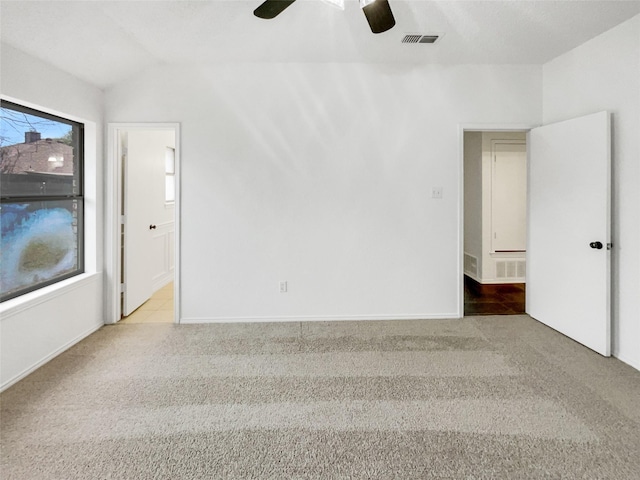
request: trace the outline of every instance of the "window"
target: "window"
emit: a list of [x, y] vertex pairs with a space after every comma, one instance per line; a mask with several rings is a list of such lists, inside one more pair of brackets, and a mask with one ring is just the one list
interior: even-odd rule
[[0, 301], [4, 301], [84, 272], [83, 251], [84, 234], [83, 229], [83, 125], [79, 123], [2, 100], [0, 108], [0, 264]]
[[175, 149], [170, 147], [166, 147], [165, 156], [165, 203], [175, 203]]

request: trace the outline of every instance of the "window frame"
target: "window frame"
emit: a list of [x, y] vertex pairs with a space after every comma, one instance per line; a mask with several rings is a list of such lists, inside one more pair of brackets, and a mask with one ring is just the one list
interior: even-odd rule
[[74, 177], [77, 189], [76, 193], [35, 195], [18, 195], [12, 194], [6, 195], [0, 190], [0, 205], [11, 204], [30, 204], [41, 203], [45, 205], [52, 202], [67, 201], [76, 202], [77, 206], [76, 226], [77, 244], [77, 264], [74, 270], [17, 290], [4, 294], [0, 293], [0, 303], [46, 287], [85, 273], [85, 241], [86, 237], [85, 226], [85, 180], [84, 176], [85, 160], [85, 124], [80, 122], [15, 103], [4, 99], [0, 99], [0, 106], [14, 111], [69, 125], [72, 129], [77, 128], [77, 139], [74, 138], [73, 148], [77, 148], [77, 152], [74, 151]]
[[[176, 151], [175, 147], [171, 147], [167, 146], [165, 152], [165, 206], [175, 206], [175, 194], [176, 162]], [[170, 180], [173, 182], [173, 199], [167, 199], [167, 181]], [[172, 153], [172, 171], [168, 171], [167, 166], [167, 160], [166, 156], [169, 151], [173, 152]]]

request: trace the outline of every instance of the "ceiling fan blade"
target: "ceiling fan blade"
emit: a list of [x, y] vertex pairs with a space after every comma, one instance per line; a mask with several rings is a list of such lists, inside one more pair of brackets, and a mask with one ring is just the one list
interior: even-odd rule
[[254, 16], [264, 19], [271, 19], [277, 16], [294, 2], [296, 0], [267, 0], [259, 6], [254, 10]]
[[396, 22], [390, 7], [388, 0], [376, 0], [362, 8], [372, 31], [375, 34], [384, 32], [392, 28]]

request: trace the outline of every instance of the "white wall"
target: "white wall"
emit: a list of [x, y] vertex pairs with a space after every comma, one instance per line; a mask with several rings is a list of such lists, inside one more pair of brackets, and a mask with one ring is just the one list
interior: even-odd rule
[[640, 369], [640, 220], [640, 15], [624, 23], [544, 65], [543, 70], [543, 117], [546, 124], [603, 110], [612, 112], [613, 142], [613, 229], [612, 234], [614, 245], [612, 253], [613, 297], [613, 324], [614, 356]]
[[79, 276], [5, 302], [0, 305], [0, 389], [4, 389], [59, 353], [103, 325], [102, 304], [103, 291], [102, 272], [102, 111], [103, 97], [101, 91], [41, 61], [3, 44], [1, 48], [1, 74], [2, 97], [19, 103], [85, 123], [85, 218], [86, 274]]
[[482, 132], [464, 132], [464, 253], [471, 256], [474, 260], [464, 260], [470, 263], [469, 268], [465, 267], [465, 273], [475, 280], [480, 282], [482, 274], [483, 216], [483, 202], [482, 197], [483, 191]]
[[[462, 267], [459, 263], [459, 123], [539, 123], [541, 119], [541, 70], [539, 66], [421, 66], [337, 64], [244, 64], [236, 65], [158, 67], [106, 92], [106, 119], [110, 122], [182, 122], [181, 290], [183, 321], [253, 320], [304, 318], [314, 319], [459, 317], [459, 283]], [[444, 199], [431, 199], [431, 187], [443, 187]], [[289, 281], [289, 293], [278, 293], [278, 281]]]

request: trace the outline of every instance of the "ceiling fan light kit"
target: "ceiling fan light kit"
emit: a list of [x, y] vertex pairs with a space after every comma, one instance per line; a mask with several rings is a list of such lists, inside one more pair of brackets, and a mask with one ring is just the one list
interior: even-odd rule
[[[391, 10], [388, 0], [359, 0], [360, 7], [363, 11], [371, 29], [374, 34], [385, 32], [395, 26], [395, 19]], [[296, 0], [266, 0], [254, 10], [254, 15], [259, 18], [266, 19], [273, 19], [281, 13], [292, 4]], [[344, 10], [344, 0], [322, 0], [325, 2]]]

